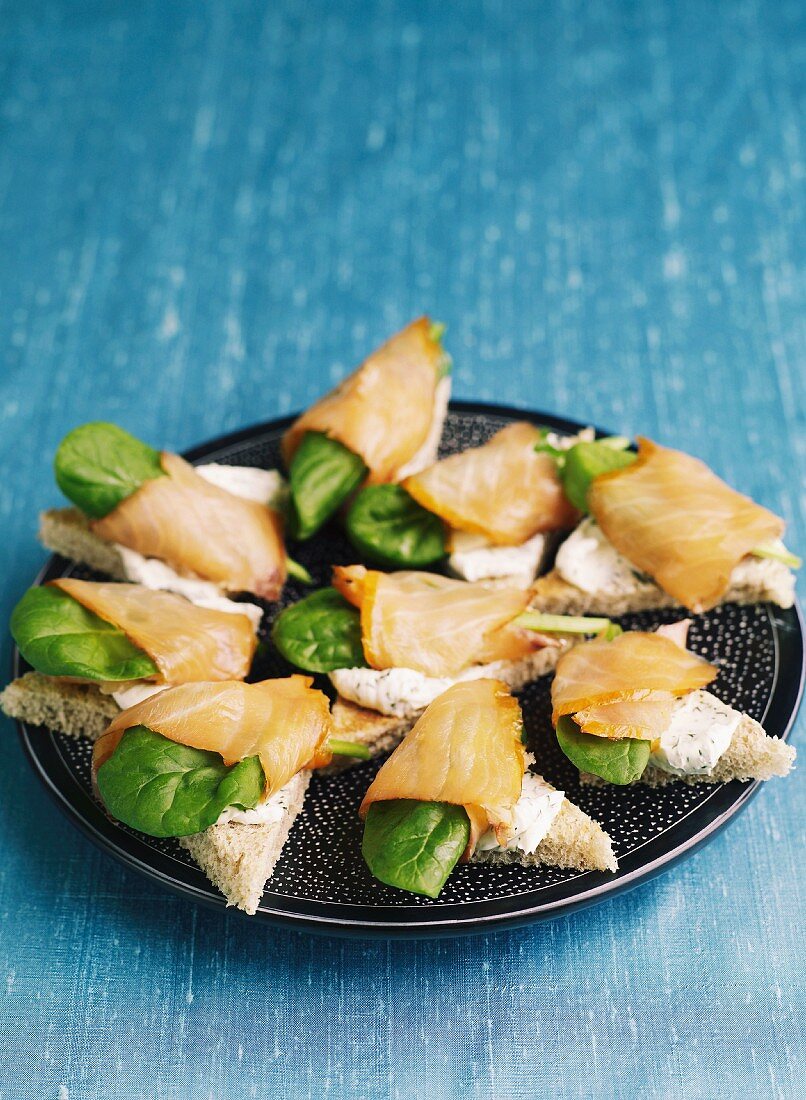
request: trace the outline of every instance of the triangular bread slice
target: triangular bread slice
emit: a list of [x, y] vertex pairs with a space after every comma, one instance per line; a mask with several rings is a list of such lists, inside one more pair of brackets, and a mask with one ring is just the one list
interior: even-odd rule
[[[515, 852], [476, 852], [471, 860], [479, 862], [520, 863], [526, 865], [544, 864], [583, 870], [617, 870], [617, 865], [609, 835], [593, 820], [565, 797], [559, 812], [548, 833], [534, 853], [527, 855]], [[367, 745], [373, 757], [394, 748], [414, 725], [417, 718], [396, 718], [383, 715], [342, 699], [337, 699], [332, 709], [336, 727], [343, 738]], [[342, 764], [330, 765], [330, 771], [341, 770]]]
[[89, 518], [74, 507], [48, 510], [40, 514], [39, 539], [46, 548], [70, 560], [86, 565], [115, 579], [122, 581], [128, 579], [122, 557], [114, 545], [100, 538], [91, 531]]
[[[552, 614], [571, 615], [584, 615], [592, 613], [613, 618], [643, 611], [680, 607], [678, 603], [651, 580], [635, 576], [628, 588], [622, 588], [617, 592], [587, 592], [564, 580], [557, 570], [553, 569], [535, 581], [532, 587], [534, 595], [531, 605], [533, 609]], [[785, 569], [775, 571], [772, 575], [731, 583], [720, 603], [753, 604], [769, 601], [784, 608], [792, 606], [792, 575]]]
[[493, 852], [488, 850], [474, 853], [470, 862], [515, 863], [527, 866], [547, 865], [566, 869], [616, 871], [618, 866], [610, 837], [600, 825], [566, 797], [547, 834], [533, 853], [527, 854], [516, 851]]
[[214, 825], [201, 833], [178, 838], [180, 846], [186, 849], [211, 881], [226, 897], [228, 905], [233, 905], [251, 915], [255, 913], [260, 903], [267, 882], [271, 877], [292, 827], [303, 806], [311, 775], [310, 771], [298, 772], [284, 789], [287, 802], [286, 813], [280, 822], [269, 824], [249, 824], [230, 822]]
[[[253, 825], [231, 822], [215, 825], [201, 833], [179, 839], [180, 845], [187, 849], [211, 881], [226, 897], [228, 905], [234, 905], [250, 914], [254, 913], [292, 827], [302, 808], [310, 777], [310, 772], [301, 772], [287, 784], [285, 814], [279, 823]], [[95, 741], [121, 710], [111, 697], [103, 694], [95, 686], [63, 683], [36, 672], [29, 672], [11, 683], [0, 695], [0, 707], [9, 717], [62, 732], [70, 736]]]
[[[711, 771], [707, 774], [680, 776], [669, 773], [650, 763], [636, 783], [656, 787], [678, 782], [694, 785], [702, 783], [713, 784], [732, 781], [766, 780], [787, 775], [793, 767], [797, 749], [782, 739], [768, 736], [759, 722], [743, 714], [726, 750], [720, 757]], [[608, 785], [604, 779], [587, 773], [579, 773], [582, 784], [601, 786]]]

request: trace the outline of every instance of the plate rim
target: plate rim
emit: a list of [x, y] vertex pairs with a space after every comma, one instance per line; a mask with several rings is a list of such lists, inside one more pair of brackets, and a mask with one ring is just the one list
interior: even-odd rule
[[[435, 910], [412, 906], [406, 916], [401, 906], [369, 906], [335, 902], [346, 910], [383, 911], [402, 915], [397, 919], [372, 919], [367, 916], [332, 916], [315, 911], [321, 903], [291, 896], [309, 912], [296, 912], [261, 903], [253, 917], [234, 909], [240, 919], [327, 936], [407, 939], [470, 936], [551, 920], [629, 891], [657, 877], [710, 842], [751, 803], [763, 782], [718, 784], [708, 799], [689, 812], [702, 811], [709, 801], [720, 794], [720, 808], [703, 827], [665, 851], [618, 877], [596, 871], [582, 872], [576, 877], [592, 879], [592, 884], [571, 897], [499, 912], [465, 917], [426, 917]], [[231, 908], [199, 868], [180, 865], [201, 883], [179, 879], [157, 864], [174, 858], [150, 849], [151, 860], [141, 859], [131, 847], [146, 845], [139, 837], [121, 833], [129, 844], [122, 844], [91, 820], [112, 822], [72, 776], [81, 797], [74, 803], [55, 782], [36, 749], [42, 733], [32, 738], [30, 731], [39, 729], [17, 719], [16, 726], [26, 759], [52, 799], [74, 827], [99, 848], [130, 869], [141, 874], [174, 893], [221, 912]], [[795, 634], [799, 672], [796, 684], [782, 682], [778, 674], [780, 659], [778, 632], [774, 632], [776, 648], [776, 683], [764, 716], [765, 722], [772, 711], [779, 738], [788, 739], [797, 718], [806, 679], [804, 660], [806, 629], [802, 610], [797, 598], [792, 609], [797, 627]], [[534, 409], [486, 402], [451, 400], [450, 411], [508, 419], [521, 418], [572, 434], [588, 424]], [[207, 457], [266, 432], [277, 432], [291, 425], [300, 413], [292, 413], [224, 433], [180, 452], [190, 461]], [[31, 583], [38, 586], [52, 570], [62, 568], [67, 559], [50, 554]], [[22, 675], [21, 655], [15, 644], [12, 648], [12, 676]], [[523, 894], [470, 904], [504, 906]], [[668, 829], [666, 835], [677, 832], [691, 814], [687, 814]], [[53, 751], [60, 752], [53, 730], [46, 735]], [[596, 436], [611, 434], [595, 426]]]

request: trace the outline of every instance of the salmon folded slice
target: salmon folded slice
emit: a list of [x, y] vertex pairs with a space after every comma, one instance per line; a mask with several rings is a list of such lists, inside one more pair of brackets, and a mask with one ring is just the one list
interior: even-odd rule
[[282, 438], [283, 458], [289, 464], [305, 432], [312, 431], [323, 433], [337, 440], [363, 459], [369, 470], [369, 483], [380, 483], [394, 480], [395, 475], [420, 449], [428, 438], [434, 412], [435, 396], [445, 356], [441, 345], [431, 334], [432, 324], [425, 316], [408, 325], [377, 350], [333, 391], [318, 401], [299, 417]]
[[328, 698], [311, 687], [311, 677], [295, 676], [249, 684], [238, 682], [187, 684], [169, 688], [122, 712], [95, 743], [93, 753], [93, 774], [111, 757], [125, 730], [142, 725], [174, 742], [195, 748], [219, 753], [228, 766], [255, 755], [259, 757], [266, 780], [265, 798], [271, 797], [303, 768], [325, 766], [332, 757], [326, 745], [331, 726]]
[[527, 422], [517, 422], [509, 425], [498, 432], [484, 445], [451, 456], [403, 480], [402, 485], [422, 506], [441, 517], [454, 529], [481, 534], [491, 542], [500, 545], [520, 545], [537, 533], [573, 527], [580, 516], [565, 498], [553, 458], [535, 452], [535, 446], [539, 439], [539, 429]]
[[[637, 702], [651, 703], [656, 709], [656, 718], [660, 720], [668, 700], [652, 694], [660, 692], [678, 696], [706, 686], [717, 676], [717, 668], [683, 648], [672, 638], [657, 634], [636, 631], [623, 633], [611, 641], [597, 639], [579, 644], [560, 657], [551, 691], [553, 711], [552, 721], [555, 725], [560, 717], [593, 708], [589, 724], [602, 723], [602, 704]], [[606, 732], [604, 736], [617, 736], [616, 732]], [[644, 722], [651, 713], [644, 711]], [[638, 713], [637, 709], [632, 715], [634, 722]], [[595, 727], [588, 732], [599, 732]]]
[[471, 821], [470, 841], [463, 857], [469, 859], [479, 836], [492, 826], [502, 842], [510, 835], [514, 820], [514, 808], [520, 796], [525, 766], [524, 750], [521, 742], [522, 720], [520, 706], [503, 683], [496, 680], [480, 679], [453, 685], [432, 703], [381, 768], [367, 791], [360, 808], [362, 818], [373, 803], [398, 799], [445, 802], [464, 806]]
[[589, 508], [609, 541], [635, 566], [652, 577], [663, 590], [697, 614], [715, 606], [728, 589], [731, 572], [741, 559], [761, 543], [781, 537], [785, 523], [775, 515], [729, 487], [700, 460], [639, 437], [639, 456], [633, 465], [599, 476], [593, 481], [588, 497]]
[[585, 733], [615, 739], [631, 738], [654, 740], [667, 728], [672, 718], [675, 696], [670, 692], [660, 692], [652, 691], [644, 699], [618, 701], [592, 705], [574, 714], [574, 720]]
[[92, 521], [91, 529], [105, 540], [118, 543], [148, 557], [160, 558], [178, 571], [218, 583], [228, 591], [247, 591], [271, 601], [279, 597], [286, 575], [286, 562], [280, 516], [263, 504], [236, 496], [206, 481], [182, 457], [165, 452], [161, 456], [162, 467], [167, 476], [150, 479], [102, 519]]
[[135, 584], [86, 582], [71, 577], [50, 582], [101, 618], [117, 626], [154, 661], [160, 673], [159, 682], [178, 683], [243, 679], [249, 673], [257, 642], [255, 632], [248, 616], [204, 608], [169, 592], [151, 590]]
[[362, 640], [365, 658], [374, 669], [387, 669], [397, 667], [412, 669], [434, 677], [455, 675], [471, 665], [501, 660], [517, 660], [552, 642], [540, 634], [515, 627], [512, 622], [528, 605], [531, 593], [525, 590], [504, 588], [491, 589], [480, 583], [470, 583], [423, 572], [405, 571], [389, 574], [366, 569], [362, 566], [334, 567], [333, 584], [361, 613]]

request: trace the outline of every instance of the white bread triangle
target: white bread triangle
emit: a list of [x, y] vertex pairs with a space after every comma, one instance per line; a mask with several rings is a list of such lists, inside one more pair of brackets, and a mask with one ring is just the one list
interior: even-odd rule
[[251, 915], [256, 912], [267, 882], [271, 877], [294, 822], [302, 809], [311, 773], [304, 771], [296, 774], [288, 785], [288, 808], [282, 821], [271, 824], [247, 824], [232, 822], [214, 825], [201, 833], [178, 838], [180, 845], [188, 851], [210, 880], [226, 897], [228, 905], [233, 905]]
[[[308, 771], [292, 778], [286, 814], [280, 823], [249, 825], [232, 822], [213, 826], [201, 833], [177, 839], [187, 849], [211, 881], [225, 896], [228, 903], [253, 914], [295, 820], [302, 808], [310, 776]], [[62, 732], [70, 736], [94, 740], [101, 735], [120, 709], [113, 699], [94, 686], [64, 683], [35, 672], [28, 672], [10, 684], [0, 695], [0, 707], [9, 717]]]
[[[545, 864], [582, 870], [617, 870], [617, 865], [610, 838], [598, 824], [566, 798], [546, 837], [533, 854], [480, 852], [474, 854], [473, 860], [506, 863], [518, 862], [527, 865]], [[416, 722], [416, 718], [395, 718], [383, 715], [339, 698], [334, 705], [332, 711], [339, 736], [368, 746], [373, 757], [395, 747]], [[328, 770], [335, 771], [344, 766], [338, 759]]]
[[[656, 787], [678, 782], [694, 785], [701, 783], [712, 784], [733, 781], [767, 780], [771, 778], [786, 776], [794, 765], [797, 749], [782, 739], [767, 736], [762, 725], [747, 715], [743, 715], [734, 733], [728, 747], [719, 759], [711, 772], [704, 775], [676, 776], [649, 764], [636, 783]], [[580, 777], [582, 784], [601, 786], [608, 785], [600, 777], [581, 772]]]
[[39, 539], [46, 548], [68, 559], [88, 566], [117, 580], [126, 580], [127, 576], [122, 558], [114, 545], [102, 539], [91, 531], [89, 518], [76, 508], [49, 509], [40, 515]]
[[527, 854], [516, 851], [495, 852], [491, 851], [476, 851], [472, 857], [471, 862], [516, 863], [527, 866], [545, 865], [582, 871], [595, 870], [616, 872], [618, 866], [610, 837], [600, 825], [566, 797], [547, 834], [533, 853]]
[[[680, 607], [677, 602], [652, 581], [634, 577], [630, 590], [616, 593], [600, 592], [588, 593], [564, 580], [557, 570], [553, 569], [535, 581], [532, 587], [534, 596], [530, 607], [545, 613], [567, 615], [584, 615], [592, 613], [613, 618], [642, 611]], [[764, 602], [771, 602], [785, 608], [792, 606], [793, 600], [792, 576], [782, 572], [781, 583], [772, 582], [746, 583], [731, 583], [720, 603], [754, 604]]]

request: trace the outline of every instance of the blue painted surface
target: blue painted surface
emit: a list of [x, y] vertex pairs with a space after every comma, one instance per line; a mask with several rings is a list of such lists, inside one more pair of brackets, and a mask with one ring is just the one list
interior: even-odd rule
[[[153, 442], [176, 448], [305, 405], [390, 331], [425, 309], [448, 323], [457, 395], [527, 405], [655, 437], [700, 454], [724, 476], [788, 518], [791, 544], [804, 552], [804, 311], [803, 6], [796, 2], [661, 0], [467, 3], [119, 2], [11, 0], [0, 7], [0, 467], [2, 621], [45, 557], [35, 540], [36, 511], [55, 500], [48, 463], [62, 433], [85, 418], [114, 418]], [[683, 1097], [802, 1095], [804, 770], [769, 786], [727, 832], [691, 861], [634, 893], [548, 925], [474, 941], [398, 944], [310, 939], [193, 908], [121, 869], [68, 828], [29, 772], [7, 721], [0, 781], [0, 1097], [311, 1097]]]

